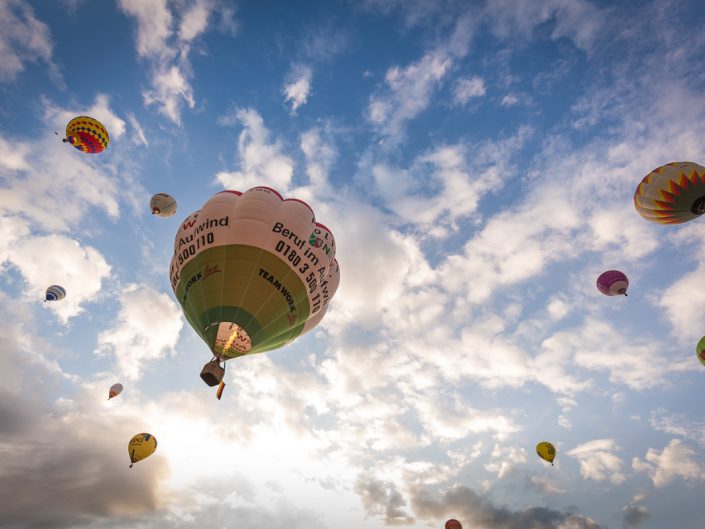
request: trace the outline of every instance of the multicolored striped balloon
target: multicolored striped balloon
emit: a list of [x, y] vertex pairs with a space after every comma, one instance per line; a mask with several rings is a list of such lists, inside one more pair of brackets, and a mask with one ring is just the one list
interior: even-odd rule
[[45, 301], [58, 301], [64, 299], [66, 295], [66, 290], [62, 286], [58, 285], [50, 285], [46, 290], [45, 297]]
[[647, 220], [661, 224], [677, 224], [686, 222], [696, 218], [705, 213], [705, 167], [692, 162], [671, 162], [655, 169], [644, 178], [635, 191], [634, 200], [635, 207], [638, 213]]
[[335, 242], [332, 232], [325, 226], [315, 221], [314, 213], [305, 202], [295, 199], [283, 199], [279, 193], [269, 187], [256, 187], [244, 193], [237, 191], [217, 192], [200, 210], [186, 218], [176, 235], [170, 269], [171, 285], [189, 323], [210, 348], [214, 356], [221, 360], [280, 348], [315, 327], [322, 319], [339, 284], [339, 268], [335, 256]]
[[98, 153], [102, 152], [107, 148], [109, 141], [109, 136], [105, 127], [96, 119], [86, 116], [79, 116], [71, 120], [66, 127], [66, 137], [63, 141], [69, 143], [77, 149], [85, 153]]
[[597, 279], [596, 285], [599, 291], [604, 294], [609, 296], [622, 295], [627, 296], [627, 290], [629, 283], [627, 276], [623, 272], [616, 270], [608, 270], [610, 271], [603, 272]]

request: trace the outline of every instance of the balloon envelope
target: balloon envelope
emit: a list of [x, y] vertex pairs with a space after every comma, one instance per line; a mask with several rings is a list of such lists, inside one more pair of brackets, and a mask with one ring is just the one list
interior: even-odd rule
[[604, 294], [609, 296], [622, 295], [626, 295], [627, 290], [629, 283], [627, 276], [623, 272], [616, 270], [610, 270], [602, 273], [598, 278], [596, 284], [599, 291]]
[[171, 285], [189, 323], [208, 345], [215, 356], [223, 360], [279, 348], [315, 327], [322, 319], [339, 284], [339, 268], [335, 256], [335, 240], [329, 229], [316, 221], [311, 207], [299, 200], [282, 198], [275, 190], [265, 187], [256, 187], [245, 192], [225, 191], [215, 194], [200, 210], [186, 218], [176, 235], [170, 270]]
[[132, 437], [128, 445], [128, 454], [130, 457], [131, 463], [130, 468], [135, 463], [148, 457], [155, 452], [157, 445], [156, 437], [148, 433], [139, 433]]
[[153, 195], [150, 201], [150, 208], [153, 214], [162, 217], [169, 217], [174, 215], [177, 210], [177, 204], [175, 199], [171, 195], [164, 193], [158, 193]]
[[661, 224], [677, 224], [689, 221], [705, 213], [705, 168], [693, 162], [671, 162], [655, 169], [644, 178], [635, 191], [634, 200], [635, 207], [638, 213], [647, 220]]
[[66, 137], [64, 141], [69, 143], [77, 149], [85, 153], [99, 153], [103, 151], [107, 148], [109, 141], [109, 136], [107, 131], [103, 125], [96, 119], [86, 116], [79, 116], [71, 120], [66, 127]]
[[696, 347], [696, 353], [699, 360], [704, 366], [705, 364], [705, 336], [703, 336], [698, 343]]
[[549, 442], [541, 442], [537, 444], [536, 449], [537, 454], [543, 459], [553, 464], [556, 454], [556, 450], [554, 446]]
[[123, 388], [122, 384], [118, 383], [116, 383], [111, 386], [109, 390], [109, 395], [108, 400], [115, 397], [120, 394], [123, 390]]
[[445, 524], [445, 529], [462, 529], [462, 526], [458, 520], [453, 519], [449, 519]]
[[56, 285], [52, 285], [47, 288], [45, 295], [45, 301], [56, 301], [64, 299], [66, 295], [66, 290], [62, 286]]

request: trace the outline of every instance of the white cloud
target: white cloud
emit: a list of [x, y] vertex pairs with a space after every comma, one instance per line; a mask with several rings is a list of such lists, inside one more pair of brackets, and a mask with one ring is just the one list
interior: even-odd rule
[[385, 75], [385, 88], [370, 96], [367, 112], [367, 117], [381, 134], [389, 138], [394, 145], [402, 140], [407, 123], [428, 108], [433, 93], [451, 70], [456, 59], [467, 55], [470, 40], [473, 31], [474, 19], [461, 15], [447, 40], [439, 46], [428, 52], [419, 60], [405, 67], [394, 66], [388, 69]]
[[58, 284], [64, 287], [68, 293], [63, 301], [46, 303], [46, 308], [53, 311], [63, 323], [82, 312], [82, 305], [96, 297], [100, 291], [104, 280], [109, 277], [111, 268], [100, 253], [90, 246], [82, 247], [79, 242], [68, 237], [56, 234], [43, 236], [30, 235], [28, 226], [16, 217], [0, 216], [0, 232], [3, 236], [4, 245], [0, 249], [0, 265], [9, 264], [17, 268], [28, 283], [27, 297], [39, 301], [44, 299], [44, 292], [49, 285]]
[[650, 448], [647, 452], [644, 460], [635, 457], [631, 463], [635, 471], [648, 473], [655, 487], [660, 488], [678, 478], [688, 481], [705, 481], [705, 470], [696, 460], [696, 452], [680, 440], [674, 439], [659, 453], [656, 449]]
[[150, 515], [167, 504], [162, 487], [168, 475], [168, 463], [158, 452], [140, 470], [139, 480], [128, 467], [127, 441], [146, 426], [136, 408], [126, 412], [117, 402], [106, 403], [107, 386], [79, 386], [77, 382], [91, 379], [89, 374], [74, 378], [46, 360], [47, 356], [56, 352], [57, 344], [44, 342], [37, 328], [43, 323], [19, 315], [23, 312], [16, 302], [4, 298], [0, 304], [0, 412], [3, 434], [0, 438], [0, 452], [15, 456], [0, 458], [0, 496], [8, 500], [0, 502], [0, 520], [3, 527], [20, 527], [41, 526], [65, 529], [87, 525], [102, 526], [117, 517], [129, 525], [138, 525], [141, 517]]
[[555, 17], [555, 26], [550, 36], [555, 40], [564, 37], [571, 39], [577, 47], [589, 52], [601, 32], [605, 30], [609, 18], [592, 4], [585, 0], [498, 0], [487, 3], [485, 15], [493, 33], [501, 38], [508, 39], [515, 39], [520, 36], [528, 39], [537, 26]]
[[185, 11], [183, 12], [178, 35], [180, 40], [185, 41], [191, 41], [206, 30], [209, 18], [213, 9], [212, 0], [198, 0]]
[[466, 104], [470, 99], [480, 97], [485, 95], [486, 91], [485, 83], [483, 78], [478, 76], [468, 78], [461, 78], [456, 81], [453, 90], [453, 95], [456, 102], [460, 104]]
[[516, 105], [520, 103], [521, 100], [519, 95], [510, 93], [510, 94], [505, 95], [502, 99], [500, 104], [504, 107], [511, 107]]
[[269, 142], [270, 133], [260, 115], [255, 109], [238, 109], [235, 114], [236, 118], [243, 128], [238, 138], [237, 154], [238, 153], [240, 170], [233, 172], [219, 172], [215, 177], [225, 188], [241, 190], [246, 190], [259, 185], [265, 185], [270, 186], [282, 193], [287, 194], [292, 182], [293, 170], [293, 162], [291, 158], [282, 153], [283, 147], [279, 141]]
[[173, 65], [162, 67], [157, 67], [154, 72], [152, 82], [154, 88], [143, 92], [144, 101], [148, 106], [153, 104], [157, 105], [159, 112], [176, 124], [181, 124], [181, 106], [184, 101], [190, 109], [195, 106], [192, 88], [186, 77], [182, 67], [172, 64]]
[[597, 439], [577, 446], [573, 449], [566, 452], [567, 455], [574, 457], [580, 461], [581, 475], [586, 479], [591, 479], [597, 481], [603, 481], [607, 480], [616, 485], [625, 481], [626, 477], [622, 471], [623, 461], [613, 453], [621, 449], [613, 439]]
[[56, 67], [52, 62], [53, 44], [50, 30], [47, 25], [36, 18], [31, 5], [23, 0], [8, 0], [0, 3], [0, 82], [13, 82], [19, 73], [24, 70], [26, 63], [41, 60], [47, 64], [53, 71]]
[[137, 380], [141, 375], [146, 363], [160, 358], [172, 352], [177, 342], [183, 323], [180, 309], [167, 294], [161, 293], [146, 285], [130, 284], [120, 292], [120, 309], [114, 326], [100, 333], [98, 339], [99, 353], [104, 354], [110, 353], [114, 354], [119, 371], [127, 380]]
[[385, 78], [388, 91], [371, 96], [369, 104], [368, 116], [373, 125], [377, 127], [383, 134], [397, 140], [404, 131], [406, 123], [428, 107], [432, 93], [449, 70], [453, 61], [443, 52], [433, 52], [426, 55], [416, 63], [410, 65], [403, 69], [395, 66], [387, 71]]
[[149, 57], [153, 55], [162, 56], [168, 56], [172, 54], [167, 47], [167, 40], [172, 30], [172, 15], [167, 5], [167, 0], [118, 0], [118, 5], [125, 13], [134, 17], [137, 22], [137, 50], [140, 56]]
[[[137, 21], [136, 43], [138, 54], [147, 60], [151, 71], [151, 88], [144, 90], [142, 94], [146, 105], [155, 105], [160, 113], [177, 125], [181, 125], [182, 104], [189, 108], [194, 108], [195, 101], [190, 80], [193, 74], [188, 57], [194, 41], [206, 31], [215, 11], [221, 7], [211, 0], [197, 0], [191, 3], [174, 3], [172, 12], [166, 0], [119, 0], [119, 6], [125, 14], [134, 17]], [[235, 27], [231, 17], [235, 10], [222, 6], [222, 23], [229, 32]]]
[[291, 80], [285, 84], [282, 90], [285, 97], [285, 102], [291, 102], [291, 114], [296, 115], [297, 109], [306, 103], [311, 89], [312, 69], [308, 66], [302, 66], [300, 65], [293, 68], [289, 76]]
[[471, 147], [460, 144], [440, 146], [417, 157], [408, 169], [395, 168], [384, 163], [374, 164], [369, 170], [373, 177], [375, 186], [387, 206], [397, 214], [402, 222], [416, 225], [422, 232], [434, 237], [446, 237], [450, 231], [457, 231], [456, 221], [475, 212], [482, 197], [489, 192], [499, 190], [515, 171], [511, 164], [512, 155], [521, 148], [531, 134], [529, 128], [520, 128], [515, 136], [495, 142], [488, 142]]
[[699, 265], [697, 269], [684, 275], [677, 280], [663, 292], [658, 301], [658, 305], [663, 307], [673, 330], [674, 334], [687, 343], [691, 343], [691, 350], [694, 350], [694, 343], [702, 337], [702, 323], [705, 319], [705, 259]]
[[137, 120], [133, 113], [128, 115], [128, 120], [134, 132], [131, 135], [132, 140], [135, 144], [145, 146], [145, 147], [149, 146], [149, 142], [141, 125]]

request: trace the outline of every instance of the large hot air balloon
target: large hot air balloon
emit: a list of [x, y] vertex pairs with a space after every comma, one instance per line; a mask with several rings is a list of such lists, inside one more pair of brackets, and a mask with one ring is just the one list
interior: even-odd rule
[[704, 366], [705, 364], [705, 336], [703, 336], [698, 343], [696, 347], [696, 353], [699, 360]]
[[66, 137], [62, 140], [69, 143], [77, 149], [85, 153], [98, 153], [102, 152], [107, 148], [109, 141], [109, 136], [105, 127], [96, 119], [86, 116], [79, 116], [71, 120], [66, 127]]
[[556, 454], [556, 450], [554, 446], [549, 442], [541, 442], [537, 444], [536, 449], [537, 454], [543, 459], [551, 463], [552, 467]]
[[62, 286], [56, 285], [52, 285], [47, 288], [45, 295], [45, 301], [58, 301], [64, 299], [66, 295], [66, 290]]
[[445, 529], [462, 529], [462, 527], [461, 523], [457, 520], [453, 519], [449, 519], [445, 524]]
[[222, 381], [224, 370], [219, 364], [231, 358], [273, 350], [281, 347], [315, 327], [322, 319], [339, 283], [339, 268], [335, 256], [335, 240], [329, 229], [315, 221], [314, 213], [306, 203], [296, 199], [283, 199], [279, 193], [269, 187], [256, 187], [244, 193], [237, 191], [223, 191], [216, 194], [198, 211], [187, 217], [176, 234], [170, 270], [171, 285], [189, 323], [210, 348], [214, 358], [204, 368], [201, 377], [211, 387]]
[[597, 278], [596, 285], [600, 292], [608, 296], [622, 295], [627, 296], [627, 290], [629, 283], [627, 276], [623, 272], [616, 270], [610, 270], [605, 272], [604, 272]]
[[137, 462], [142, 460], [148, 457], [154, 453], [157, 447], [157, 441], [155, 437], [148, 433], [139, 433], [132, 437], [128, 445], [128, 454], [130, 457], [131, 462], [130, 469]]
[[662, 224], [677, 224], [689, 221], [705, 213], [705, 168], [693, 162], [671, 162], [655, 169], [644, 178], [635, 191], [634, 200], [635, 207], [638, 213], [647, 220]]
[[162, 217], [169, 217], [175, 215], [177, 208], [177, 204], [175, 199], [171, 195], [164, 193], [158, 193], [153, 195], [150, 201], [150, 208], [153, 214]]
[[117, 396], [123, 391], [123, 385], [119, 383], [115, 383], [110, 387], [109, 392], [108, 400]]

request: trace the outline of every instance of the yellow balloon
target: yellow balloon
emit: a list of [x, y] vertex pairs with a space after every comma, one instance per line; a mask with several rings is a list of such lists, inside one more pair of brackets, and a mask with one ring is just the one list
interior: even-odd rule
[[132, 468], [133, 464], [146, 458], [155, 452], [157, 445], [157, 441], [155, 437], [148, 433], [140, 433], [133, 436], [128, 445], [128, 452], [131, 462], [130, 468]]
[[537, 444], [536, 449], [537, 454], [543, 459], [551, 463], [552, 465], [556, 455], [556, 450], [554, 446], [549, 442], [541, 442]]

